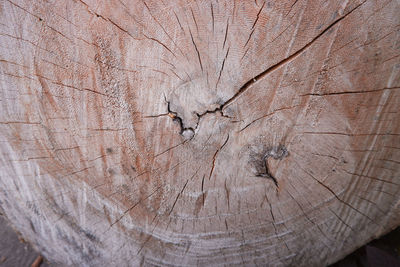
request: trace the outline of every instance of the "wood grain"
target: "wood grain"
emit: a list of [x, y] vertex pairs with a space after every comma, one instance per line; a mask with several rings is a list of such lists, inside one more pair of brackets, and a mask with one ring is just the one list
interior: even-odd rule
[[321, 266], [332, 263], [369, 241], [400, 225], [400, 61], [400, 5], [398, 1], [308, 1], [304, 0], [286, 1], [98, 1], [81, 0], [49, 1], [3, 0], [0, 6], [0, 152], [0, 207], [17, 229], [51, 261], [66, 265], [94, 266], [103, 265], [127, 266], [146, 265], [202, 266], [219, 265]]

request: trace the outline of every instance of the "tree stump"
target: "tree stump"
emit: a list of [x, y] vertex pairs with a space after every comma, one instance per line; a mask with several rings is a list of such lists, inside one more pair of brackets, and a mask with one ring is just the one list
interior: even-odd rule
[[0, 117], [0, 205], [3, 213], [14, 223], [15, 227], [51, 261], [69, 265], [91, 266], [108, 265], [200, 266], [223, 265], [320, 266], [332, 263], [374, 238], [384, 234], [400, 224], [400, 62], [400, 5], [398, 1], [363, 0], [345, 1], [300, 0], [274, 1], [129, 1], [81, 0], [51, 1], [3, 0], [0, 8], [1, 104]]

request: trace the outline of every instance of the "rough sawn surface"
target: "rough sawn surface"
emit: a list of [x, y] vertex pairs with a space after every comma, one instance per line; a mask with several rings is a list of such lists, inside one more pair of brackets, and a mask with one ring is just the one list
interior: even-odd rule
[[145, 265], [204, 266], [221, 265], [322, 266], [336, 261], [373, 238], [382, 235], [400, 224], [400, 60], [400, 4], [398, 0], [312, 1], [303, 0], [281, 1], [99, 1], [81, 0], [49, 1], [3, 0], [0, 8], [0, 208], [26, 239], [31, 241], [50, 261], [66, 265], [97, 266], [101, 265], [128, 266]]

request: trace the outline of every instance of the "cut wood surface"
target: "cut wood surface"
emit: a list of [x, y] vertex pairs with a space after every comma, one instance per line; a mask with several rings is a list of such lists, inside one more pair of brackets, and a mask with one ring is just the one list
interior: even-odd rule
[[15, 227], [52, 262], [68, 265], [91, 266], [205, 266], [222, 265], [321, 266], [333, 263], [360, 246], [400, 225], [400, 4], [398, 0], [382, 0], [188, 1], [69, 0], [61, 1], [2, 0], [0, 6], [0, 202], [2, 212], [13, 222]]

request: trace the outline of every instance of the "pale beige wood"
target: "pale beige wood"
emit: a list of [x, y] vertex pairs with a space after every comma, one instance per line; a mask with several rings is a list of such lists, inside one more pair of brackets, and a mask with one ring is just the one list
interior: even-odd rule
[[387, 232], [400, 224], [400, 122], [399, 1], [305, 1], [91, 1], [83, 0], [49, 1], [3, 0], [0, 9], [0, 95], [0, 207], [27, 240], [33, 242], [50, 261], [79, 266], [194, 265], [206, 266], [217, 265], [321, 266], [334, 262], [370, 240]]

